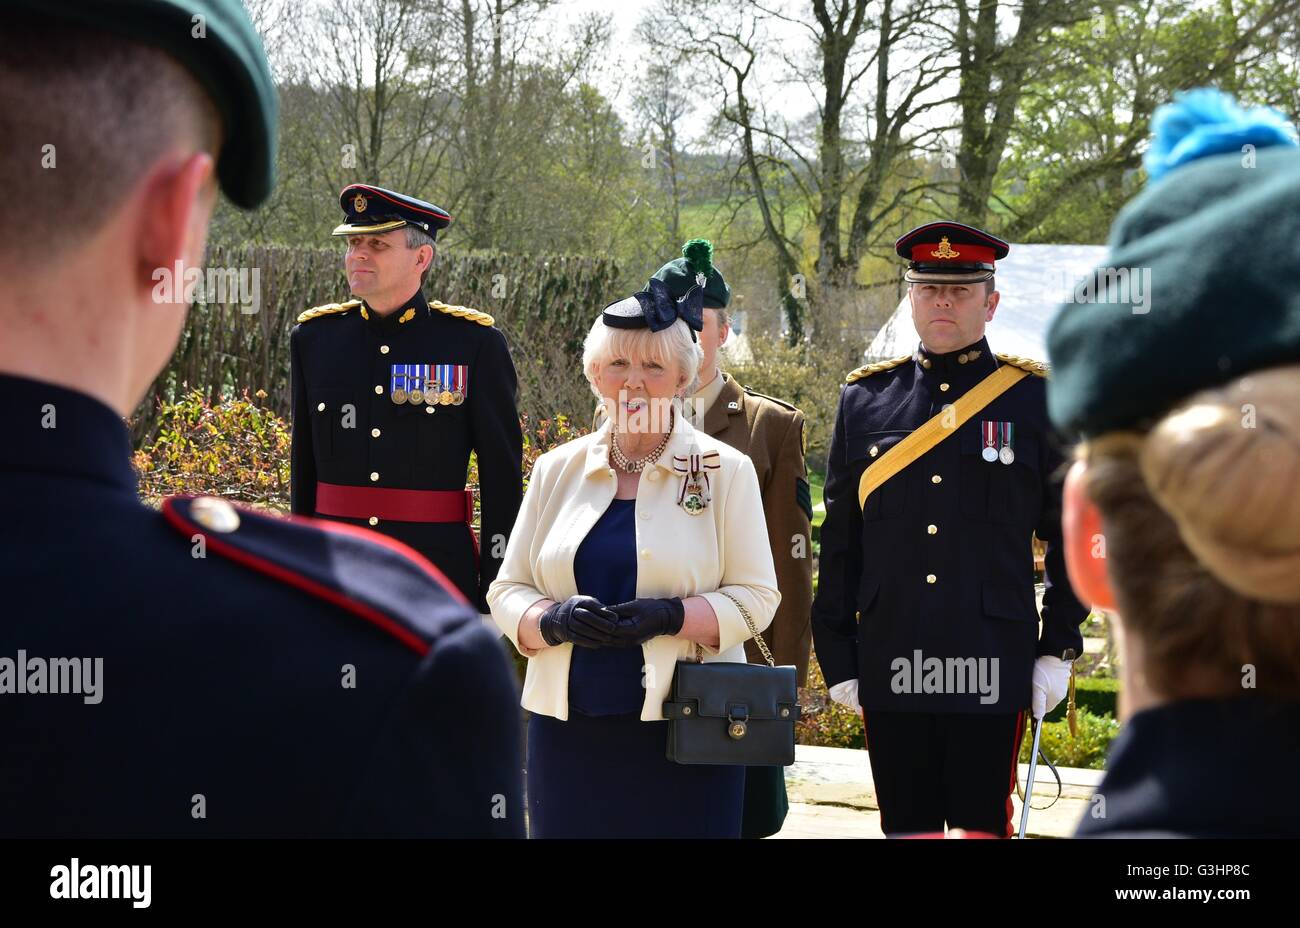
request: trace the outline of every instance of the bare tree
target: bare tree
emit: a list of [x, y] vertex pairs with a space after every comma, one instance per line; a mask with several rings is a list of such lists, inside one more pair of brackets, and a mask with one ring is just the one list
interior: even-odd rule
[[[708, 52], [723, 101], [721, 116], [737, 135], [739, 167], [762, 220], [764, 239], [776, 254], [775, 273], [791, 342], [804, 336], [807, 306], [825, 305], [853, 291], [861, 261], [899, 209], [937, 183], [908, 162], [943, 130], [925, 119], [927, 112], [951, 104], [939, 85], [953, 70], [948, 47], [934, 39], [935, 2], [927, 0], [898, 4], [893, 0], [814, 0], [797, 15], [756, 2], [746, 3], [738, 16], [733, 5], [665, 0], [666, 13], [689, 23], [695, 41]], [[758, 78], [775, 70], [812, 91], [814, 104], [808, 119], [790, 119], [771, 111]], [[784, 227], [777, 206], [783, 187], [793, 191], [808, 208], [816, 235], [816, 293], [805, 284], [801, 231]], [[771, 39], [769, 25], [807, 34], [810, 59]]]
[[[642, 83], [633, 98], [633, 109], [650, 132], [649, 145], [654, 148], [656, 168], [662, 155], [663, 176], [668, 200], [668, 227], [670, 239], [674, 242], [682, 241], [681, 212], [683, 196], [682, 157], [679, 124], [694, 108], [690, 98], [679, 90], [677, 71], [679, 63], [652, 61], [645, 69]], [[643, 41], [653, 41], [650, 32], [644, 23], [639, 30]]]

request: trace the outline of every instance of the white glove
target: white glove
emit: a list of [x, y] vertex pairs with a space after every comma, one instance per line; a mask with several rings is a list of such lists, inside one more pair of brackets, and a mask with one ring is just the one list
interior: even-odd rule
[[829, 688], [829, 695], [833, 701], [855, 711], [861, 711], [858, 695], [859, 681], [855, 678], [835, 684]]
[[1032, 711], [1034, 719], [1041, 719], [1067, 696], [1072, 663], [1058, 657], [1045, 655], [1037, 658], [1034, 665], [1032, 677]]

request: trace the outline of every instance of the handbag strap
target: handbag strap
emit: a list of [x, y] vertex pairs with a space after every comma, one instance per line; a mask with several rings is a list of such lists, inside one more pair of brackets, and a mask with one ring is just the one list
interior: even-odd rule
[[728, 598], [737, 608], [740, 612], [750, 631], [753, 638], [769, 666], [775, 667], [775, 663], [771, 653], [766, 643], [759, 633], [751, 616], [745, 606], [735, 597], [722, 590], [717, 590], [720, 594]]

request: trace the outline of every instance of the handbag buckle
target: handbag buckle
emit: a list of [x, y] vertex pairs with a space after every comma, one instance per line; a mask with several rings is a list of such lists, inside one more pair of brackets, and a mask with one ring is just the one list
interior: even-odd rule
[[747, 735], [747, 721], [748, 715], [747, 708], [743, 705], [734, 705], [728, 707], [728, 734], [734, 740], [741, 740]]

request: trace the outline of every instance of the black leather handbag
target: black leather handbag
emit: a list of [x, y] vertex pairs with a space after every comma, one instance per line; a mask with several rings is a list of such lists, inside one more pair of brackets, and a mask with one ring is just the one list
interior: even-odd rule
[[789, 766], [795, 762], [795, 722], [801, 717], [797, 698], [795, 666], [777, 666], [745, 607], [731, 595], [724, 593], [739, 609], [768, 665], [733, 662], [702, 662], [700, 647], [696, 645], [696, 661], [677, 661], [669, 699], [662, 708], [668, 722], [667, 759], [680, 764], [764, 766]]

